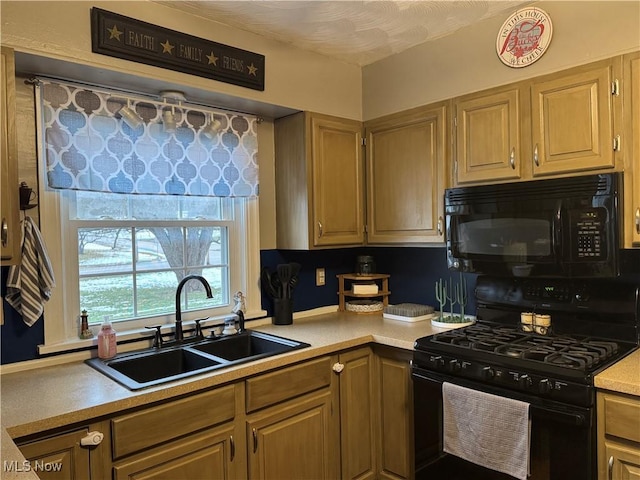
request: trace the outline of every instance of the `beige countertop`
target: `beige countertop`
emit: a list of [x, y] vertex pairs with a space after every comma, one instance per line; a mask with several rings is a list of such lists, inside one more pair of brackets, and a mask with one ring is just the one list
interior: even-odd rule
[[[82, 362], [76, 362], [6, 374], [0, 377], [1, 386], [2, 460], [23, 460], [11, 439], [22, 437], [116, 413], [130, 408], [168, 399], [227, 383], [304, 360], [373, 342], [385, 345], [411, 350], [415, 339], [443, 330], [432, 326], [428, 320], [414, 323], [383, 319], [381, 314], [363, 315], [335, 312], [295, 320], [291, 326], [262, 325], [255, 327], [249, 324], [249, 328], [309, 343], [311, 347], [268, 358], [134, 392], [127, 389]], [[23, 473], [9, 474], [3, 472], [2, 479], [18, 478], [24, 480], [30, 478]]]
[[[310, 347], [280, 355], [134, 392], [113, 381], [82, 362], [76, 362], [6, 374], [0, 376], [1, 398], [2, 445], [0, 451], [3, 461], [23, 460], [12, 439], [22, 437], [116, 413], [131, 408], [213, 387], [319, 356], [374, 342], [412, 351], [415, 339], [444, 330], [432, 326], [428, 320], [414, 323], [383, 319], [381, 314], [363, 315], [337, 312], [296, 319], [292, 325], [280, 326], [268, 324], [249, 328], [309, 343]], [[596, 387], [640, 396], [640, 351], [636, 351], [595, 377]], [[2, 472], [2, 480], [38, 478], [24, 473]]]
[[640, 350], [635, 351], [602, 372], [595, 377], [595, 385], [597, 388], [631, 395], [640, 396]]

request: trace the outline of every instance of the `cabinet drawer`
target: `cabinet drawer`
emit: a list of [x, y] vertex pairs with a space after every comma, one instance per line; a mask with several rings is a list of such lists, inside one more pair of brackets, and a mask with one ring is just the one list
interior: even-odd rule
[[248, 413], [274, 404], [331, 385], [331, 357], [324, 357], [319, 359], [247, 380], [246, 385], [246, 401]]
[[235, 415], [235, 385], [230, 385], [219, 389], [118, 417], [111, 421], [113, 444], [113, 458], [117, 459], [130, 454], [187, 434], [233, 419]]
[[611, 435], [640, 443], [640, 401], [629, 398], [615, 396], [605, 395], [604, 401], [605, 423], [605, 434]]

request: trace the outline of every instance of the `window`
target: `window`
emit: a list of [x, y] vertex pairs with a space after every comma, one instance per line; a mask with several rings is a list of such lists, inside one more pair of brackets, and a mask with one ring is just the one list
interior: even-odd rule
[[[143, 121], [131, 127], [119, 116], [111, 95], [75, 86], [52, 84], [48, 92], [41, 93], [39, 136], [42, 140], [41, 228], [54, 268], [57, 285], [50, 300], [45, 306], [45, 344], [39, 352], [47, 353], [79, 347], [79, 316], [82, 309], [88, 310], [90, 325], [98, 325], [108, 316], [117, 330], [131, 338], [150, 335], [143, 326], [166, 325], [169, 329], [175, 321], [176, 288], [180, 280], [189, 274], [203, 275], [212, 286], [213, 298], [207, 299], [201, 284], [195, 281], [185, 284], [180, 301], [184, 321], [208, 317], [217, 318], [230, 315], [235, 291], [245, 293], [248, 318], [261, 316], [259, 291], [250, 281], [259, 276], [258, 214], [256, 165], [257, 139], [255, 121], [234, 113], [216, 114], [219, 131], [212, 134], [213, 115], [181, 105], [171, 109], [177, 124], [169, 131], [162, 126], [164, 105], [127, 98], [126, 105], [139, 115]], [[144, 191], [151, 184], [154, 195]]]
[[70, 235], [77, 238], [77, 257], [72, 255], [68, 262], [78, 266], [72, 270], [78, 272], [79, 308], [91, 312], [90, 323], [100, 323], [107, 315], [113, 321], [143, 318], [170, 314], [175, 311], [175, 294], [177, 283], [189, 274], [205, 276], [212, 288], [214, 299], [207, 299], [201, 282], [187, 284], [182, 297], [182, 311], [207, 308], [229, 307], [229, 232], [234, 217], [230, 199], [199, 197], [124, 195], [95, 192], [70, 192], [70, 205], [67, 225]]

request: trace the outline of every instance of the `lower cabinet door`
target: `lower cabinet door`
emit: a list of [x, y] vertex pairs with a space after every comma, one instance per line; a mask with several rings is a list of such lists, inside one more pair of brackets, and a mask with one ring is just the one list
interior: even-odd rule
[[180, 441], [139, 454], [129, 460], [119, 462], [113, 466], [113, 480], [193, 480], [197, 479], [218, 480], [226, 480], [232, 478], [241, 478], [235, 465], [243, 461], [236, 453], [233, 424], [225, 428], [218, 428], [210, 432], [194, 435], [187, 440]]
[[247, 422], [247, 445], [249, 464], [249, 478], [265, 480], [300, 480], [305, 479], [318, 480], [339, 478], [339, 441], [336, 421], [339, 416], [332, 406], [332, 392], [326, 391], [321, 393], [286, 402], [250, 416]]
[[396, 350], [380, 350], [378, 360], [378, 374], [380, 397], [380, 429], [378, 437], [380, 448], [380, 466], [377, 478], [387, 480], [405, 480], [413, 478], [414, 474], [413, 435], [413, 397], [410, 367], [411, 352]]
[[605, 442], [606, 457], [608, 462], [608, 475], [607, 480], [640, 480], [640, 449], [632, 447], [627, 447]]
[[[90, 479], [90, 450], [80, 446], [80, 440], [89, 432], [87, 428], [24, 444], [18, 447], [27, 460], [26, 464], [15, 466], [22, 471], [34, 471], [41, 480], [65, 480]], [[5, 464], [5, 472], [9, 468]]]
[[374, 363], [373, 354], [370, 348], [362, 348], [339, 354], [339, 361], [344, 367], [340, 375], [341, 454], [341, 479], [346, 480], [372, 480], [376, 478], [377, 458], [375, 435], [375, 410]]

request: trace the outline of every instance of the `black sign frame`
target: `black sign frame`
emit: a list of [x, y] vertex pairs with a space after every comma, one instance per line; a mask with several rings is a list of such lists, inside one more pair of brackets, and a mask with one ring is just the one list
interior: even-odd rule
[[92, 52], [203, 77], [256, 90], [264, 91], [265, 60], [263, 55], [193, 36], [107, 11], [93, 6], [91, 13]]

